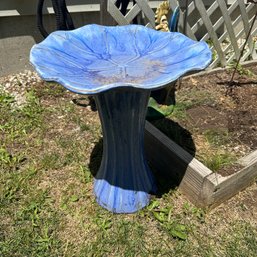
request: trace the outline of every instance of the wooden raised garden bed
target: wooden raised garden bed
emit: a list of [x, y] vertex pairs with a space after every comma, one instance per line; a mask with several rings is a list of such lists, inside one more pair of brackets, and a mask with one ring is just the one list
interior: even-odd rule
[[[181, 85], [177, 90], [176, 95], [177, 104], [175, 108], [183, 112], [174, 111], [172, 115], [161, 121], [147, 122], [146, 127], [145, 145], [148, 160], [153, 170], [166, 176], [166, 181], [173, 181], [192, 203], [200, 207], [214, 207], [228, 199], [252, 183], [257, 177], [257, 80], [257, 70], [256, 61], [251, 61], [241, 66], [234, 80], [240, 83], [228, 94], [228, 86], [223, 83], [231, 78], [232, 69], [220, 69], [204, 72], [184, 78]], [[233, 161], [219, 169], [211, 165], [208, 158], [209, 150], [214, 155], [219, 151], [226, 155], [233, 157]], [[212, 150], [210, 144], [206, 143], [206, 135], [217, 136], [225, 135], [221, 141], [216, 141]]]
[[212, 171], [170, 139], [156, 128], [147, 121], [146, 127], [145, 140], [147, 158], [150, 164], [154, 169], [155, 171], [163, 173], [168, 178], [179, 184], [179, 188], [193, 204], [199, 207], [214, 207], [228, 199], [252, 183], [257, 176], [257, 151], [255, 151], [243, 158], [239, 160], [243, 168], [230, 176], [224, 177]]

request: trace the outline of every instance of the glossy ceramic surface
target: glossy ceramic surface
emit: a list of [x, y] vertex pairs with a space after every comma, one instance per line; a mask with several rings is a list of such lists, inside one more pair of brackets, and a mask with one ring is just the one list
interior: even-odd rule
[[144, 151], [144, 138], [145, 118], [150, 91], [149, 90], [137, 89], [130, 87], [120, 87], [97, 94], [96, 99], [97, 107], [101, 120], [103, 135], [103, 151], [101, 165], [95, 177], [94, 190], [97, 202], [106, 209], [116, 213], [129, 213], [134, 212], [149, 204], [150, 194], [156, 192], [155, 182], [146, 161]]
[[51, 34], [41, 43], [34, 46], [31, 51], [30, 60], [41, 77], [46, 80], [58, 82], [71, 91], [81, 94], [96, 94], [95, 98], [103, 130], [103, 153], [101, 165], [95, 177], [94, 190], [97, 202], [106, 209], [118, 213], [129, 213], [137, 211], [147, 205], [150, 199], [150, 194], [156, 190], [153, 176], [148, 167], [144, 152], [144, 131], [147, 106], [151, 90], [159, 88], [174, 80], [189, 71], [203, 69], [210, 63], [212, 54], [205, 42], [196, 42], [179, 33], [161, 32], [138, 25], [108, 27], [96, 25], [88, 25], [72, 31], [58, 31]]
[[205, 42], [198, 42], [190, 39], [182, 34], [175, 32], [164, 32], [158, 31], [139, 25], [115, 26], [102, 26], [92, 24], [70, 31], [57, 31], [52, 33], [42, 42], [34, 46], [31, 51], [30, 60], [41, 77], [48, 81], [57, 81], [71, 91], [82, 94], [93, 94], [113, 88], [124, 86], [129, 86], [137, 88], [152, 89], [160, 88], [170, 82], [175, 80], [188, 71], [204, 69], [208, 65], [211, 60], [211, 52], [208, 46]]

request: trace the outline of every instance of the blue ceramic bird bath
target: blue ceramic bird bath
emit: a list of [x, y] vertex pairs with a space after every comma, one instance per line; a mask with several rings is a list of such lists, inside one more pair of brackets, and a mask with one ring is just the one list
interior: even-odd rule
[[101, 165], [94, 182], [94, 191], [98, 203], [105, 208], [116, 213], [132, 213], [146, 206], [149, 202], [150, 194], [156, 190], [153, 176], [147, 165], [144, 152], [144, 129], [146, 112], [151, 90], [158, 89], [177, 79], [186, 72], [203, 69], [211, 62], [211, 52], [205, 42], [196, 42], [179, 33], [173, 33], [161, 32], [138, 25], [118, 26], [111, 27], [95, 25], [88, 25], [72, 31], [58, 31], [51, 34], [42, 42], [34, 46], [31, 51], [30, 60], [41, 77], [47, 81], [56, 81], [72, 92], [80, 94], [95, 95], [97, 107], [101, 121], [103, 133], [103, 153]]

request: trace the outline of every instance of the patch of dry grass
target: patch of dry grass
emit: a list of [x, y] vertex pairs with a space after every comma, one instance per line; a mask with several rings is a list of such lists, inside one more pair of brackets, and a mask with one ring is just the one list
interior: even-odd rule
[[[257, 194], [256, 184], [212, 211], [204, 210], [195, 207], [176, 189], [169, 191], [160, 198], [153, 196], [150, 206], [134, 214], [126, 215], [115, 215], [98, 206], [93, 195], [93, 180], [92, 169], [95, 170], [99, 164], [100, 156], [92, 157], [92, 152], [101, 147], [101, 130], [97, 112], [93, 112], [89, 108], [76, 105], [71, 101], [75, 95], [62, 90], [56, 85], [46, 84], [40, 84], [33, 89], [37, 98], [37, 104], [42, 110], [39, 114], [34, 107], [26, 109], [32, 114], [21, 120], [21, 111], [12, 112], [7, 103], [1, 105], [0, 110], [1, 131], [4, 136], [0, 138], [1, 147], [5, 146], [9, 153], [24, 153], [24, 162], [16, 161], [12, 155], [2, 155], [2, 161], [6, 162], [0, 166], [0, 256], [7, 256], [148, 256], [242, 256], [253, 256], [257, 252], [256, 231], [257, 206], [256, 202]], [[22, 126], [13, 126], [26, 121], [31, 124], [24, 134]], [[15, 133], [15, 140], [7, 134], [13, 129]]]

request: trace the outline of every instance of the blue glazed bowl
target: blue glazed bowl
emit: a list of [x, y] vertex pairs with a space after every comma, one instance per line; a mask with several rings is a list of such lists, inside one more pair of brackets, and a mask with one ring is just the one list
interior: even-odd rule
[[164, 32], [158, 31], [139, 25], [115, 26], [111, 27], [92, 24], [70, 31], [57, 31], [52, 33], [42, 42], [33, 46], [30, 55], [30, 61], [42, 78], [47, 81], [54, 81], [58, 82], [71, 91], [81, 94], [95, 94], [103, 91], [122, 86], [127, 86], [153, 90], [161, 87], [177, 79], [182, 75], [190, 71], [204, 69], [211, 62], [212, 54], [208, 46], [205, 42], [198, 42], [190, 39], [182, 34], [175, 32]]

